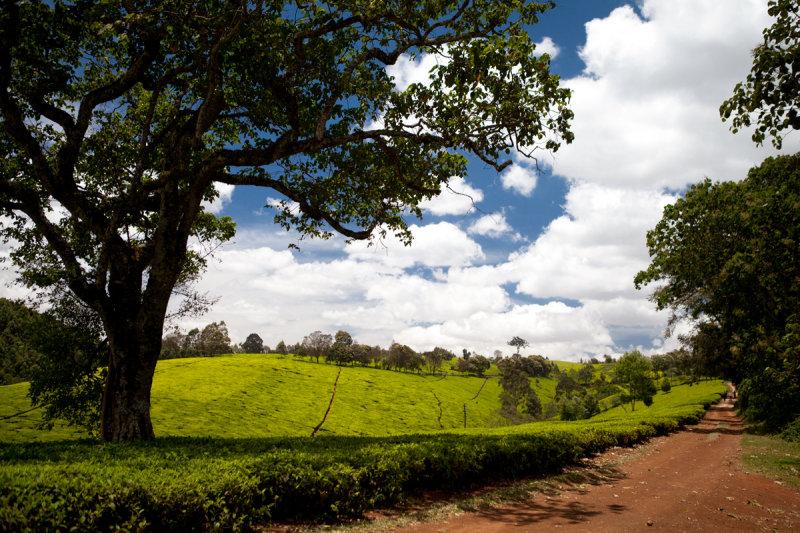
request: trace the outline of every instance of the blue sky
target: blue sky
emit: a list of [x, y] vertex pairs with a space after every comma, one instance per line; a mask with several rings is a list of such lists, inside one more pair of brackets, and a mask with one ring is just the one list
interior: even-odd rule
[[[649, 290], [635, 291], [632, 277], [649, 263], [644, 234], [659, 220], [663, 207], [688, 185], [704, 178], [741, 179], [748, 169], [776, 151], [754, 146], [747, 133], [733, 135], [718, 117], [718, 106], [750, 69], [750, 53], [768, 22], [765, 0], [644, 0], [635, 3], [600, 0], [563, 0], [530, 30], [533, 39], [552, 56], [552, 69], [572, 91], [574, 143], [553, 154], [541, 154], [538, 167], [520, 155], [501, 175], [480, 162], [471, 161], [466, 178], [451, 180], [450, 188], [470, 194], [476, 203], [447, 191], [424, 204], [424, 220], [413, 220], [414, 243], [408, 249], [389, 237], [368, 248], [364, 242], [346, 244], [343, 238], [299, 242], [300, 250], [288, 249], [298, 238], [274, 225], [269, 203], [280, 197], [273, 192], [252, 187], [220, 187], [221, 197], [207, 209], [235, 218], [239, 228], [235, 240], [217, 251], [197, 289], [219, 299], [207, 315], [181, 321], [183, 329], [225, 319], [235, 342], [255, 331], [269, 344], [300, 341], [309, 331], [346, 329], [360, 342], [387, 345], [394, 340], [422, 350], [441, 345], [457, 351], [464, 347], [481, 353], [512, 352], [505, 342], [516, 334], [530, 341], [529, 351], [567, 360], [637, 348], [652, 353], [676, 346], [676, 339], [663, 337], [668, 316], [648, 302]], [[435, 56], [404, 58], [388, 70], [399, 89], [413, 81], [424, 82]], [[783, 153], [794, 153], [800, 148], [797, 136], [786, 139]], [[20, 296], [18, 288], [2, 287], [5, 296]], [[678, 324], [677, 333], [689, 331], [692, 324]]]

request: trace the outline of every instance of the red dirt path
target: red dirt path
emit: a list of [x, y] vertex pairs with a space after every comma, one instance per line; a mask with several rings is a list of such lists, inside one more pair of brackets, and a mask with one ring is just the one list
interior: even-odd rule
[[593, 484], [575, 486], [556, 494], [536, 493], [526, 501], [505, 504], [455, 516], [444, 522], [424, 523], [396, 530], [406, 532], [476, 532], [485, 533], [510, 530], [529, 531], [568, 531], [605, 532], [666, 530], [673, 531], [713, 531], [719, 533], [734, 531], [800, 531], [800, 493], [761, 476], [744, 472], [740, 461], [742, 424], [729, 403], [725, 402], [711, 408], [701, 423], [671, 436], [657, 438], [634, 450], [615, 449], [599, 456], [593, 461], [596, 467], [612, 474], [603, 476]]

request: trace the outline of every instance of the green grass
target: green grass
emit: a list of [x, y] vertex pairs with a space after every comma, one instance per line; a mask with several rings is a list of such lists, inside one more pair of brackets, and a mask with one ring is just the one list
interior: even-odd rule
[[[326, 410], [339, 367], [298, 360], [290, 356], [239, 355], [213, 358], [167, 361], [159, 364], [154, 381], [153, 423], [160, 435], [193, 436], [252, 437], [287, 435], [308, 435]], [[468, 424], [481, 427], [502, 424], [497, 412], [499, 405], [499, 387], [496, 380], [490, 379], [476, 399], [472, 399], [484, 383], [484, 379], [461, 376], [433, 376], [356, 367], [341, 368], [334, 406], [322, 430], [328, 434], [345, 435], [385, 435], [409, 433], [439, 429], [439, 399], [442, 405], [441, 424], [444, 428], [463, 427], [463, 405], [467, 404]]]
[[[339, 367], [277, 354], [210, 357], [159, 361], [154, 380], [152, 398], [152, 420], [158, 436], [248, 437], [305, 436], [319, 423], [326, 409]], [[463, 427], [464, 405], [467, 405], [467, 427], [492, 427], [509, 423], [498, 414], [500, 389], [497, 380], [457, 375], [434, 376], [357, 367], [344, 367], [342, 371], [333, 408], [320, 433], [335, 435], [394, 435]], [[50, 433], [35, 429], [40, 419], [38, 410], [16, 417], [0, 420], [0, 441], [22, 442], [56, 440], [80, 437], [80, 432], [61, 427]], [[0, 387], [0, 418], [30, 409], [26, 383]], [[555, 392], [555, 379], [540, 378], [532, 382], [544, 403], [551, 402]], [[441, 421], [438, 415], [441, 400]]]
[[[210, 530], [237, 530], [276, 519], [317, 519], [359, 515], [367, 509], [388, 505], [420, 489], [454, 488], [557, 471], [584, 456], [617, 445], [629, 445], [701, 418], [704, 407], [717, 399], [726, 386], [719, 381], [676, 387], [668, 394], [658, 394], [652, 407], [638, 409], [633, 413], [616, 407], [591, 420], [575, 422], [543, 422], [503, 427], [462, 429], [393, 436], [350, 436], [239, 438], [196, 438], [164, 437], [153, 442], [109, 445], [90, 441], [33, 442], [0, 444], [0, 530], [107, 530], [117, 528], [161, 531]], [[208, 375], [192, 383], [198, 396]], [[159, 378], [166, 384], [175, 382], [162, 373]], [[225, 393], [235, 397], [232, 386]]]
[[80, 432], [61, 424], [56, 424], [52, 430], [44, 430], [37, 428], [41, 421], [41, 415], [38, 409], [31, 410], [30, 400], [27, 396], [28, 383], [18, 383], [12, 385], [0, 386], [0, 441], [13, 442], [41, 442], [83, 437]]
[[800, 488], [800, 442], [788, 442], [775, 436], [751, 435], [744, 435], [742, 443], [742, 458], [746, 467], [765, 476], [788, 484], [796, 488]]
[[[718, 399], [726, 385], [716, 380], [674, 387], [669, 394], [658, 393], [651, 408], [613, 408], [589, 420], [574, 422], [550, 421], [500, 427], [497, 380], [458, 376], [425, 376], [366, 368], [343, 368], [335, 402], [324, 431], [314, 438], [307, 436], [326, 408], [338, 367], [276, 355], [239, 355], [212, 358], [172, 360], [159, 363], [154, 382], [152, 414], [159, 440], [132, 444], [104, 444], [91, 440], [77, 440], [78, 433], [60, 426], [50, 433], [36, 429], [38, 410], [0, 420], [0, 494], [0, 530], [218, 530], [238, 530], [277, 519], [326, 519], [359, 515], [366, 510], [391, 504], [421, 489], [454, 488], [557, 471], [584, 456], [615, 445], [628, 445], [699, 419], [705, 406]], [[30, 409], [24, 383], [0, 388], [0, 418]], [[555, 395], [554, 379], [531, 380], [545, 404]], [[463, 404], [468, 406], [468, 428], [463, 428]], [[438, 398], [442, 406], [440, 431]]]

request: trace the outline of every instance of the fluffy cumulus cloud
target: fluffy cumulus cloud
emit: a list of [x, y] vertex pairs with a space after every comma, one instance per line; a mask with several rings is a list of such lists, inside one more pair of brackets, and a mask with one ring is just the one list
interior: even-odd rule
[[215, 185], [218, 195], [212, 202], [203, 202], [203, 207], [208, 211], [215, 214], [219, 214], [224, 208], [227, 205], [232, 201], [233, 193], [236, 186], [222, 183], [215, 183]]
[[568, 193], [565, 208], [565, 214], [554, 220], [540, 237], [527, 248], [513, 255], [509, 261], [514, 278], [518, 279], [517, 291], [539, 298], [597, 299], [636, 295], [632, 280], [636, 272], [648, 265], [648, 256], [645, 244], [646, 232], [653, 227], [660, 218], [664, 206], [673, 201], [676, 197], [657, 192], [604, 187], [596, 184], [576, 184]]
[[398, 341], [422, 348], [429, 348], [435, 346], [463, 346], [490, 354], [496, 349], [509, 353], [511, 349], [504, 342], [517, 334], [532, 343], [528, 350], [560, 358], [571, 358], [612, 351], [613, 340], [600, 320], [585, 309], [570, 307], [562, 303], [552, 302], [543, 305], [517, 305], [503, 312], [480, 311], [462, 319], [454, 318], [429, 326], [413, 326], [402, 331], [395, 336]]
[[502, 188], [511, 190], [525, 197], [530, 197], [535, 189], [537, 182], [537, 175], [535, 169], [531, 167], [514, 163], [501, 176]]
[[514, 241], [521, 240], [522, 236], [519, 233], [515, 232], [508, 222], [504, 213], [491, 213], [482, 216], [473, 222], [468, 228], [468, 233], [494, 238], [502, 238], [507, 237]]
[[457, 226], [447, 221], [421, 226], [413, 225], [409, 228], [413, 236], [413, 245], [407, 246], [395, 236], [389, 234], [385, 239], [369, 241], [356, 241], [348, 244], [345, 249], [349, 257], [357, 260], [403, 268], [415, 266], [436, 267], [444, 267], [468, 265], [484, 257], [481, 247]]
[[540, 41], [535, 43], [536, 47], [536, 52], [540, 54], [548, 54], [551, 59], [555, 59], [560, 53], [560, 47], [554, 42], [552, 38], [546, 36]]
[[[583, 75], [565, 81], [574, 92], [570, 104], [575, 114], [573, 125], [576, 141], [560, 150], [553, 166], [556, 173], [571, 179], [631, 188], [679, 188], [708, 176], [718, 179], [734, 179], [743, 177], [748, 168], [771, 153], [771, 149], [755, 147], [747, 133], [732, 135], [717, 113], [720, 103], [730, 95], [735, 84], [746, 76], [751, 66], [750, 50], [759, 43], [762, 28], [769, 23], [764, 0], [643, 0], [639, 13], [630, 5], [617, 8], [606, 17], [586, 23], [586, 42], [579, 53], [586, 66]], [[800, 145], [796, 137], [785, 151], [796, 151]]]
[[425, 211], [435, 216], [456, 215], [464, 215], [474, 210], [477, 203], [481, 202], [484, 197], [482, 190], [470, 185], [463, 177], [455, 176], [450, 179], [448, 183], [437, 196], [420, 203], [420, 207]]

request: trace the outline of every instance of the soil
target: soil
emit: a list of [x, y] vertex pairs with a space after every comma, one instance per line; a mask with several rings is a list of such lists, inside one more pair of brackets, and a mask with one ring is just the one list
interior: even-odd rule
[[612, 449], [594, 458], [576, 482], [562, 484], [558, 489], [536, 492], [519, 501], [491, 506], [453, 516], [444, 521], [416, 524], [395, 530], [405, 532], [494, 532], [510, 530], [529, 531], [577, 531], [606, 532], [666, 530], [673, 531], [712, 531], [720, 533], [731, 531], [800, 531], [800, 493], [775, 481], [745, 471], [740, 460], [743, 423], [726, 401], [712, 407], [700, 423], [670, 436], [656, 438], [634, 449]]

